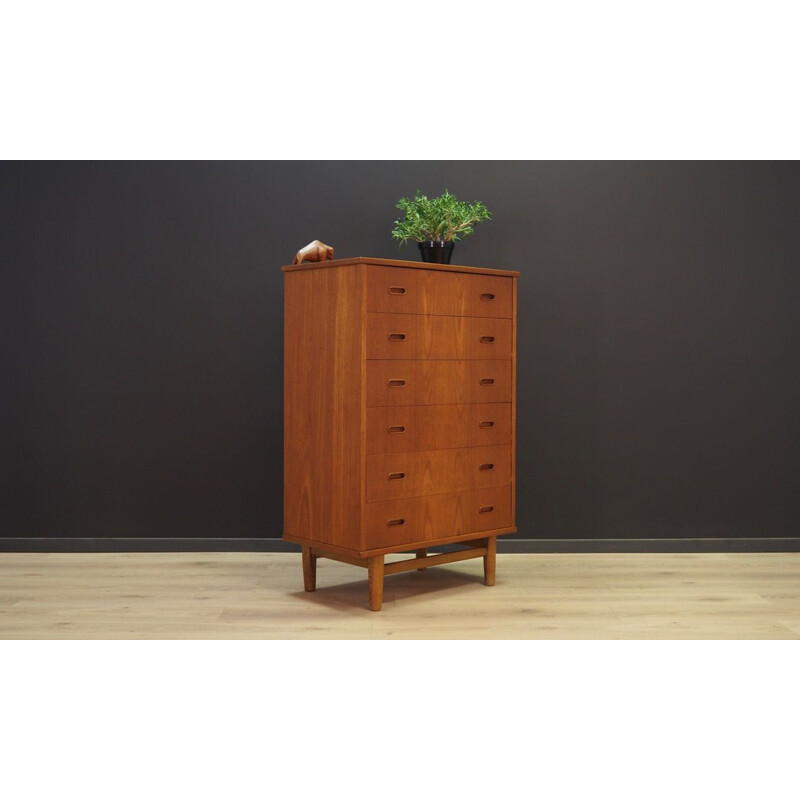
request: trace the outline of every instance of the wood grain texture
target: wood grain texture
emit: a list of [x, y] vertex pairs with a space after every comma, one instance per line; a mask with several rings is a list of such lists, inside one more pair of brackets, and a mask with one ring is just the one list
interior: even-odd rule
[[304, 582], [305, 591], [311, 592], [315, 591], [316, 585], [316, 556], [309, 545], [304, 544], [302, 547], [302, 562]]
[[284, 265], [281, 269], [285, 272], [291, 271], [354, 265], [371, 265], [382, 268], [397, 267], [413, 270], [448, 272], [467, 274], [514, 277], [521, 275], [518, 271], [453, 264], [435, 264], [418, 261], [364, 257], [343, 258], [320, 263], [303, 263], [299, 265]]
[[375, 312], [481, 317], [512, 318], [512, 278], [495, 275], [479, 274], [468, 274], [430, 270], [414, 270], [406, 268], [367, 266], [366, 271], [367, 311]]
[[367, 549], [413, 544], [476, 532], [502, 528], [510, 525], [511, 518], [510, 497], [510, 486], [503, 486], [450, 494], [408, 498], [368, 503], [365, 510], [365, 533]]
[[368, 567], [369, 608], [380, 610], [386, 553], [475, 538], [477, 533], [497, 535], [513, 531], [513, 411], [515, 273], [434, 267], [360, 259], [285, 267], [284, 539], [302, 544], [304, 588], [315, 591], [317, 557]]
[[300, 545], [309, 544], [314, 554], [321, 558], [329, 557], [366, 568], [366, 559], [375, 555], [384, 555], [400, 553], [452, 544], [462, 544], [469, 541], [485, 540], [487, 535], [498, 536], [517, 532], [517, 527], [509, 526], [496, 529], [446, 535], [440, 533], [435, 538], [412, 543], [401, 543], [388, 546], [373, 547], [369, 549], [364, 548], [359, 551], [311, 541], [286, 539]]
[[511, 444], [491, 447], [464, 448], [406, 453], [367, 456], [366, 491], [367, 502], [391, 499], [452, 493], [474, 489], [509, 485], [511, 480]]
[[511, 360], [466, 360], [440, 361], [394, 360], [389, 361], [371, 360], [367, 364], [366, 377], [367, 407], [507, 402], [512, 400], [511, 374]]
[[466, 447], [488, 446], [512, 442], [512, 403], [478, 403], [470, 404], [381, 407], [366, 408], [366, 454], [391, 453]]
[[[372, 614], [366, 606], [366, 569], [320, 558], [317, 591], [307, 594], [298, 578], [300, 553], [5, 553], [0, 556], [0, 639], [47, 640], [214, 640], [461, 639], [660, 640], [800, 640], [800, 553], [497, 554], [497, 584], [489, 591], [483, 585], [483, 566], [478, 559], [385, 577], [382, 614]], [[387, 556], [386, 565], [402, 556]]]
[[378, 555], [367, 559], [368, 578], [369, 606], [371, 611], [380, 611], [382, 607], [384, 572], [384, 555]]
[[518, 281], [516, 277], [511, 280], [512, 286], [512, 347], [511, 370], [511, 434], [510, 438], [511, 444], [511, 524], [516, 526], [516, 424], [517, 402], [517, 299]]
[[512, 320], [507, 319], [406, 314], [367, 313], [367, 359], [510, 359], [512, 354]]
[[[470, 533], [462, 533], [446, 535], [440, 532], [433, 538], [411, 543], [403, 542], [389, 546], [372, 547], [357, 553], [350, 551], [337, 551], [356, 558], [365, 559], [374, 555], [385, 555], [401, 553], [424, 548], [429, 548], [452, 544], [460, 544], [478, 539], [485, 539], [487, 535], [499, 536], [517, 532], [517, 528], [512, 526], [494, 529], [478, 531]], [[313, 550], [317, 553], [317, 546], [312, 544]]]
[[360, 527], [363, 462], [361, 449], [363, 324], [361, 303], [362, 267], [355, 265], [346, 267], [295, 271], [285, 275], [284, 408], [284, 531], [287, 538], [313, 540], [357, 550], [360, 546]]
[[486, 552], [484, 556], [484, 583], [488, 586], [494, 586], [496, 582], [496, 537], [492, 536], [487, 538]]

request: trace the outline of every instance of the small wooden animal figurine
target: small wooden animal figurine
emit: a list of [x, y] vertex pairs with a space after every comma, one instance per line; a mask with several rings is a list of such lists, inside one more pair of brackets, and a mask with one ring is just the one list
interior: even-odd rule
[[334, 248], [318, 240], [315, 240], [310, 243], [298, 251], [292, 263], [296, 265], [304, 261], [317, 262], [334, 259]]

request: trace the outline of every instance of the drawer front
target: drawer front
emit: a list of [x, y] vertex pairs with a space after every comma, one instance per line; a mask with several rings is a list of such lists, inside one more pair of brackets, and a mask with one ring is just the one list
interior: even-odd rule
[[367, 407], [511, 402], [511, 360], [459, 360], [437, 361], [399, 360], [369, 360], [366, 365], [367, 377]]
[[391, 499], [445, 494], [483, 488], [508, 485], [511, 481], [511, 445], [500, 445], [492, 447], [464, 448], [367, 456], [366, 485], [366, 496], [367, 502]]
[[512, 526], [511, 507], [511, 486], [503, 486], [451, 494], [381, 501], [366, 504], [364, 519], [367, 549], [372, 549], [433, 540], [470, 533], [500, 529]]
[[422, 269], [367, 266], [367, 311], [409, 314], [423, 314], [457, 316], [511, 318], [513, 303], [513, 278]]
[[367, 455], [485, 446], [511, 443], [511, 403], [477, 404], [418, 406], [377, 407], [367, 409]]
[[512, 325], [509, 319], [380, 313], [368, 313], [367, 318], [367, 359], [510, 359], [512, 350]]

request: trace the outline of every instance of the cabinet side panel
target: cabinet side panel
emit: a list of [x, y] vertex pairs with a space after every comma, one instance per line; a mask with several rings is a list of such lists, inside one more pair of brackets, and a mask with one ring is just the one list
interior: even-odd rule
[[512, 277], [512, 355], [511, 359], [512, 375], [511, 429], [511, 525], [516, 527], [516, 433], [517, 399], [517, 344], [518, 340], [517, 333], [517, 288], [518, 278]]
[[285, 313], [284, 344], [284, 534], [288, 537], [313, 540], [359, 550], [362, 470], [361, 423], [362, 395], [362, 271], [359, 265], [326, 269], [302, 270], [285, 273], [284, 296]]

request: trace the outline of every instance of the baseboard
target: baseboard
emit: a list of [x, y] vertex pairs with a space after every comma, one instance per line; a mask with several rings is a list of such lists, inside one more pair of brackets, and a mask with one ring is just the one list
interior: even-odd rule
[[130, 552], [300, 552], [300, 546], [279, 539], [269, 538], [210, 538], [180, 537], [169, 538], [119, 537], [0, 537], [0, 552], [95, 552], [99, 553]]
[[[601, 539], [531, 539], [498, 537], [498, 553], [689, 553], [752, 552], [800, 552], [800, 537], [727, 538]], [[134, 538], [14, 537], [0, 537], [0, 552], [274, 552], [300, 552], [299, 545], [272, 538]]]
[[498, 552], [513, 553], [698, 553], [751, 552], [800, 552], [800, 537], [766, 537], [762, 538], [684, 538], [640, 539], [512, 539], [504, 541], [498, 538]]

